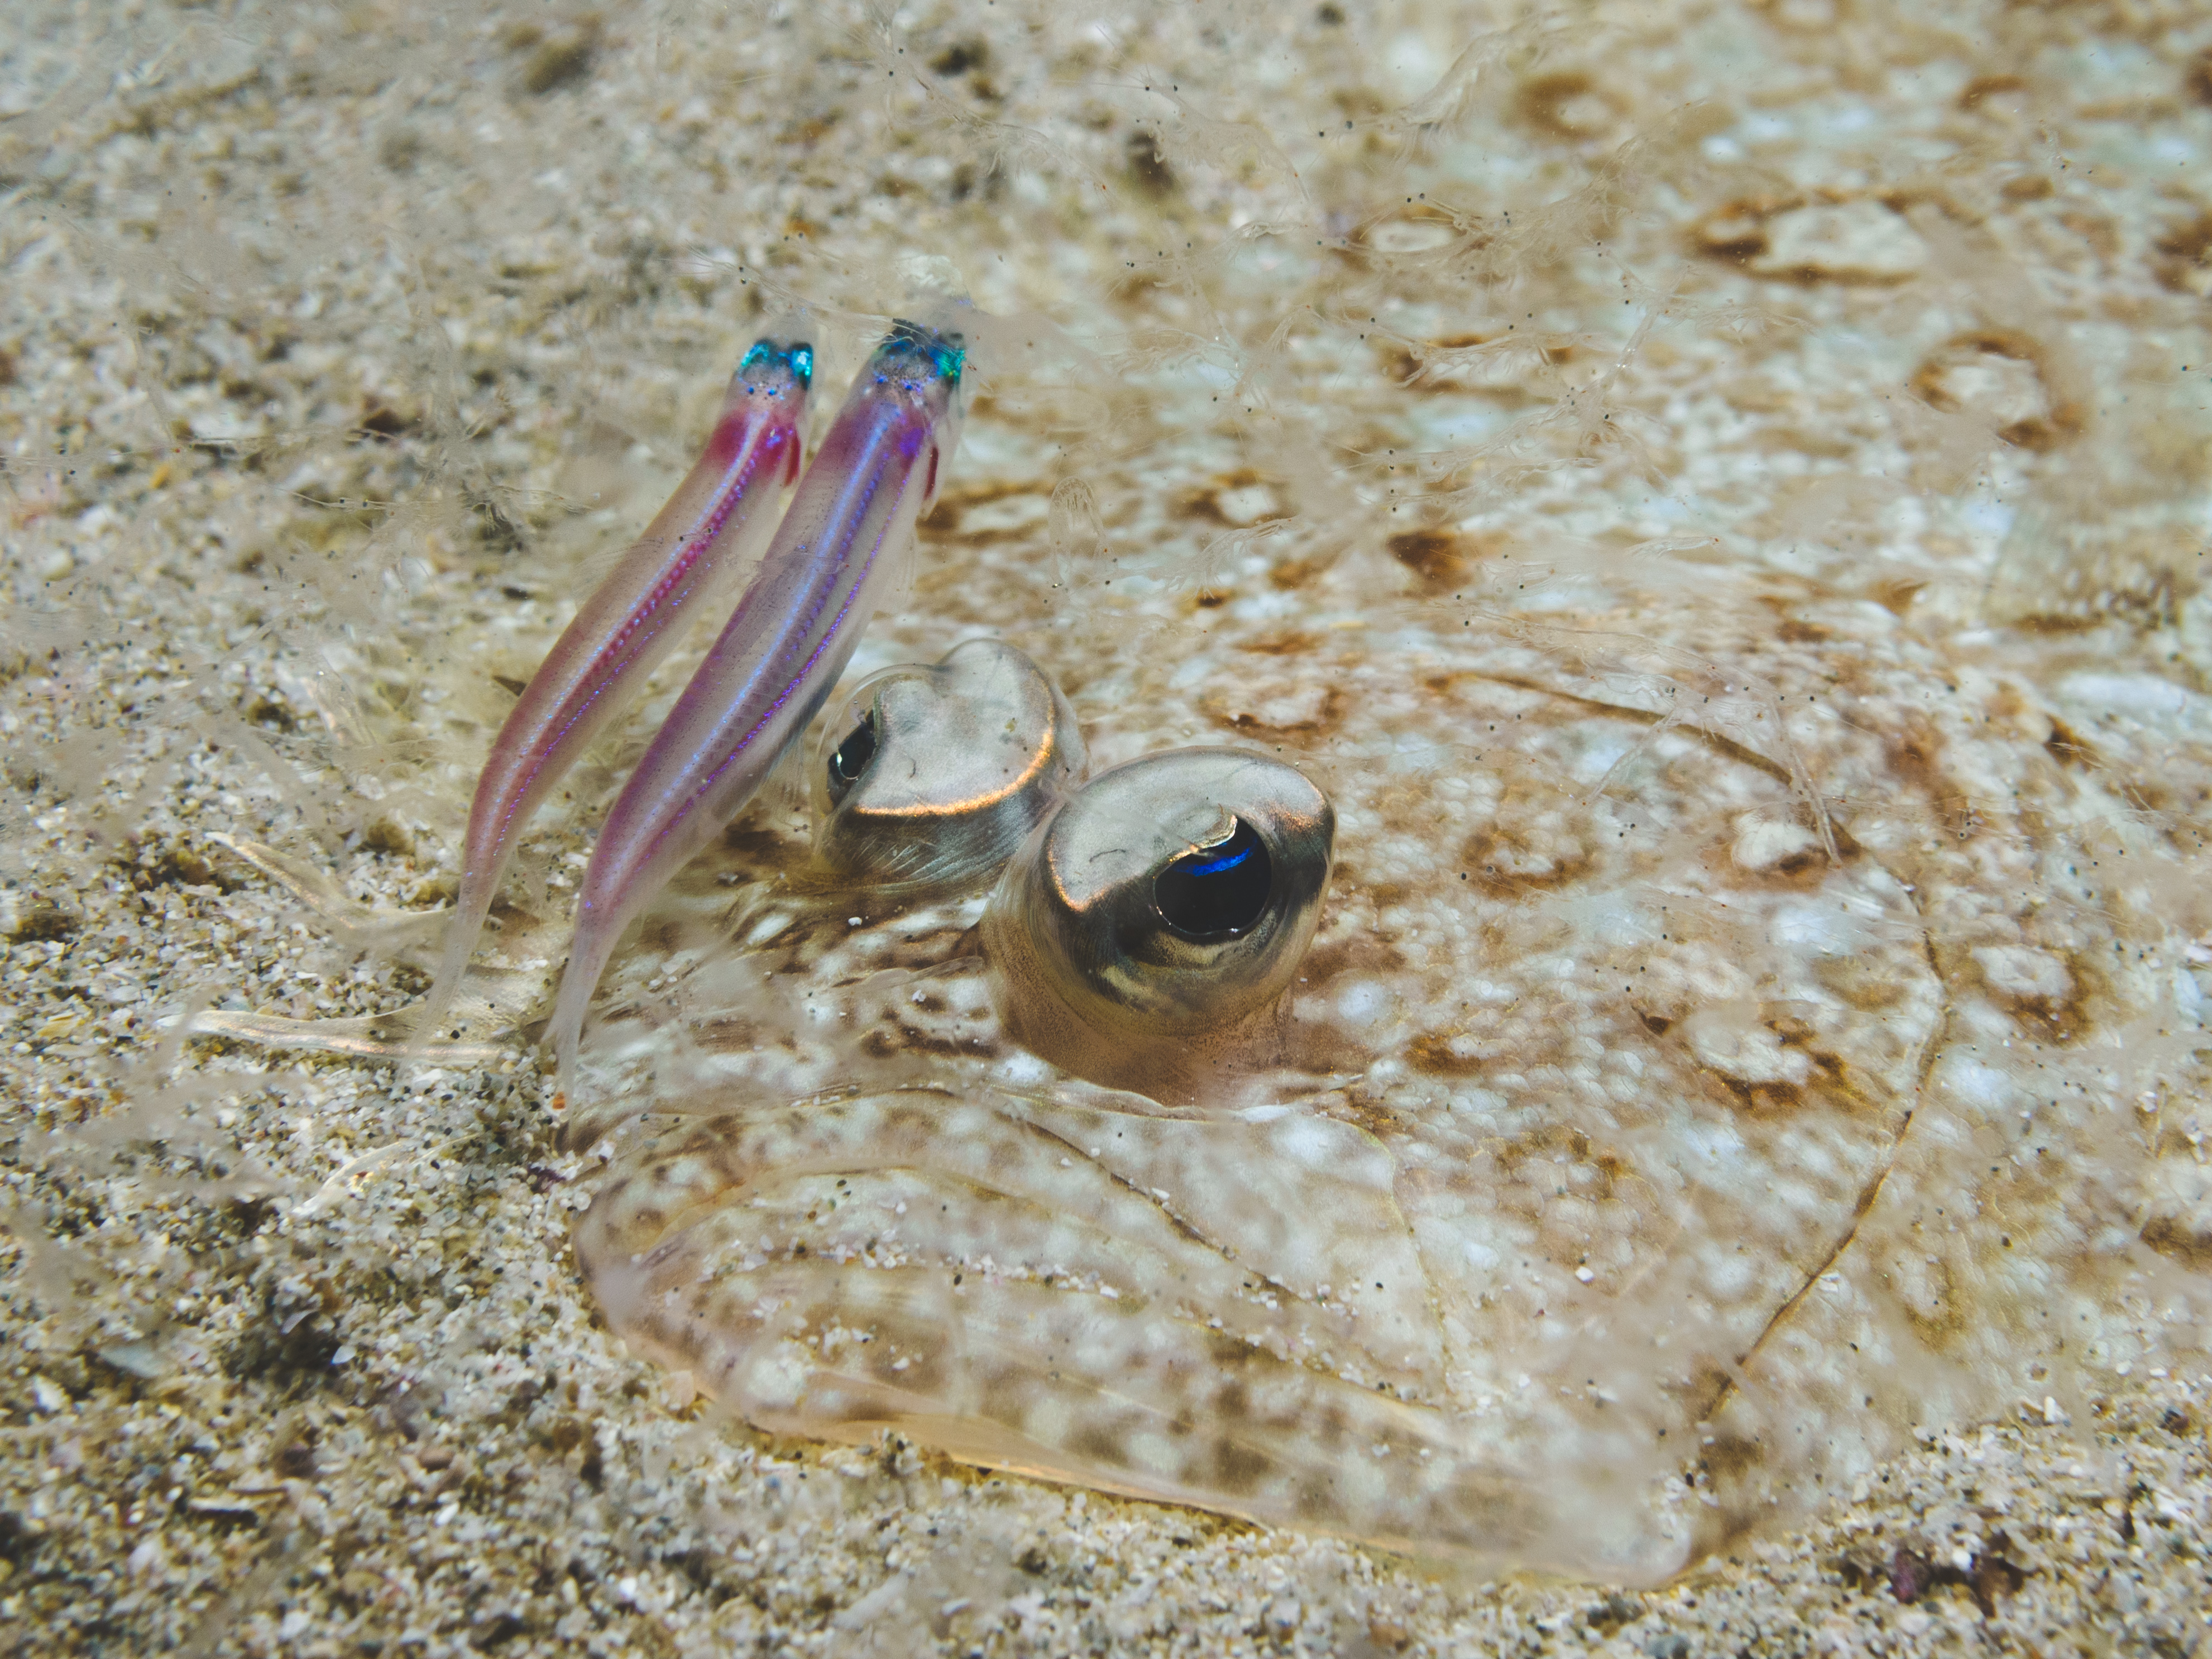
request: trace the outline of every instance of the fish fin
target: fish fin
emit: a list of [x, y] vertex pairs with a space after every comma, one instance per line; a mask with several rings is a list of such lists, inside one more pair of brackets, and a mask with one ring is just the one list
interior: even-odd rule
[[808, 815], [811, 799], [805, 759], [811, 747], [806, 742], [811, 720], [788, 738], [764, 778], [761, 798], [777, 813]]

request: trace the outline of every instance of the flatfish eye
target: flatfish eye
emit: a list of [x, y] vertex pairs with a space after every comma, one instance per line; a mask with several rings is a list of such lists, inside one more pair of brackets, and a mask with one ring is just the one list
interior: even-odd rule
[[947, 886], [984, 878], [1006, 861], [1085, 773], [1085, 750], [1073, 712], [1056, 687], [1022, 652], [997, 641], [963, 642], [935, 665], [908, 665], [887, 670], [862, 683], [829, 729], [835, 743], [816, 769], [817, 861], [834, 879], [871, 885]]
[[860, 781], [878, 748], [876, 714], [872, 708], [830, 755], [827, 765], [827, 790], [832, 802], [842, 801], [853, 786]]
[[1238, 1027], [1264, 1015], [1292, 981], [1314, 935], [1333, 857], [1334, 812], [1325, 794], [1294, 768], [1241, 750], [1203, 748], [1149, 756], [1104, 773], [1069, 799], [1005, 871], [985, 916], [981, 936], [1002, 1019], [1017, 1041], [1066, 1070], [1122, 1085], [1182, 1067], [1179, 1055], [1211, 1045], [1217, 1052]]
[[1171, 860], [1158, 874], [1153, 884], [1154, 902], [1166, 925], [1181, 937], [1201, 942], [1236, 938], [1248, 931], [1263, 915], [1272, 884], [1272, 861], [1257, 832], [1241, 818], [1235, 818], [1231, 834], [1214, 846], [1197, 848]]

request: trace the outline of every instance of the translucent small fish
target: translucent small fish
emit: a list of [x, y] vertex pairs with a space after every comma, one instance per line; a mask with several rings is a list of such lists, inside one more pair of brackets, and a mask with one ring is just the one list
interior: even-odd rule
[[416, 1029], [427, 1036], [448, 1008], [531, 814], [675, 642], [701, 600], [713, 595], [759, 545], [774, 520], [767, 509], [799, 475], [813, 352], [807, 342], [770, 337], [754, 343], [731, 380], [720, 417], [700, 459], [640, 538], [581, 607], [523, 692], [499, 733], [477, 785], [466, 830], [462, 877], [441, 963]]
[[799, 736], [842, 672], [877, 605], [893, 586], [918, 517], [936, 498], [945, 465], [958, 441], [963, 337], [902, 320], [876, 349], [825, 438], [753, 582], [609, 814], [582, 883], [574, 943], [548, 1036], [568, 1078], [592, 994], [623, 930], [676, 871], [695, 856], [750, 799], [790, 743]]

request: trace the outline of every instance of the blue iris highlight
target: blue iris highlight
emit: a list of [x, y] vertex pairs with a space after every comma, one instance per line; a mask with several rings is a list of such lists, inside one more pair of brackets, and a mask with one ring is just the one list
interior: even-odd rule
[[1212, 876], [1240, 866], [1248, 860], [1257, 848], [1255, 845], [1238, 848], [1210, 862], [1184, 866], [1186, 872], [1192, 877], [1200, 878]]

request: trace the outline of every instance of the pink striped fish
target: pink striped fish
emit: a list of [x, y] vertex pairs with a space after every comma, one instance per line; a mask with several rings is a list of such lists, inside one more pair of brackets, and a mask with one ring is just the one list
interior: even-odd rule
[[916, 519], [933, 503], [959, 434], [964, 343], [960, 335], [900, 320], [871, 357], [825, 437], [752, 583], [608, 816], [583, 881], [574, 941], [548, 1035], [568, 1085], [589, 1000], [622, 933], [672, 876], [715, 837], [746, 804], [827, 696], [911, 548]]
[[701, 600], [721, 590], [768, 536], [781, 489], [799, 477], [813, 352], [807, 343], [769, 337], [753, 344], [731, 380], [720, 417], [700, 459], [642, 535], [580, 608], [520, 697], [494, 744], [474, 796], [465, 842], [463, 870], [443, 958], [415, 1030], [426, 1039], [449, 1006], [532, 813], [675, 643]]

